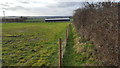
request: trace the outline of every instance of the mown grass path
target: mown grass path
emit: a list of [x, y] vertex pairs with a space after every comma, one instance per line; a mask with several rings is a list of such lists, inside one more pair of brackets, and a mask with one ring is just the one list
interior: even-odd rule
[[72, 64], [75, 64], [74, 61], [75, 60], [74, 57], [75, 59], [74, 54], [75, 54], [74, 51], [73, 47], [74, 45], [74, 37], [73, 36], [74, 34], [72, 30], [72, 27], [70, 25], [69, 30], [69, 34], [67, 42], [68, 42], [66, 46], [66, 50], [65, 55], [63, 59], [63, 66], [75, 66]]
[[94, 46], [91, 41], [88, 41], [83, 38], [84, 37], [79, 36], [77, 32], [75, 31], [75, 27], [72, 25], [70, 25], [69, 30], [69, 34], [67, 42], [65, 54], [64, 54], [62, 66], [64, 67], [65, 66], [78, 66], [87, 65], [91, 65], [96, 63], [94, 53]]

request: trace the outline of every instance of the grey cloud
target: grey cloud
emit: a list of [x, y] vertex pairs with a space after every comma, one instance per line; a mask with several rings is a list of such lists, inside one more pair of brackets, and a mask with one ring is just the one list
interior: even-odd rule
[[51, 12], [53, 14], [66, 15], [72, 15], [75, 9], [79, 8], [83, 5], [81, 3], [83, 2], [57, 2], [59, 3], [47, 5], [48, 8], [51, 8], [48, 10], [50, 11], [45, 13], [50, 13]]
[[44, 8], [35, 8], [30, 11], [31, 13], [32, 11], [32, 14], [45, 15], [72, 15], [74, 8], [53, 8], [48, 7]]
[[1, 8], [4, 10], [8, 10], [8, 8], [3, 8], [5, 7]]
[[22, 9], [26, 9], [24, 7], [20, 6], [17, 6], [9, 8], [11, 10], [15, 10]]
[[15, 2], [25, 4], [29, 4], [30, 2], [26, 0], [22, 1], [24, 0], [18, 0]]
[[5, 7], [1, 9], [8, 10], [13, 10], [11, 11], [18, 10], [27, 10], [27, 9], [21, 6], [17, 6], [13, 7], [6, 7], [5, 9]]
[[31, 9], [30, 13], [31, 11], [31, 14], [40, 15], [72, 15], [74, 10], [78, 8], [76, 7], [80, 7], [81, 6], [81, 2], [60, 2], [58, 3], [50, 4], [45, 7], [40, 7], [32, 8], [32, 7], [28, 9]]
[[77, 6], [77, 7], [81, 7], [81, 2], [59, 2], [59, 3], [48, 5], [47, 6], [47, 7], [54, 8], [73, 8]]
[[15, 3], [10, 3], [6, 2], [4, 3], [0, 3], [0, 8], [4, 10], [8, 10], [9, 7]]
[[69, 7], [80, 6], [81, 4], [81, 2], [60, 2], [57, 7], [66, 8], [64, 7]]
[[20, 2], [24, 4], [29, 4], [29, 2]]
[[6, 2], [4, 3], [0, 3], [1, 6], [8, 7], [11, 5], [13, 5], [13, 3], [10, 3]]
[[2, 6], [10, 6], [7, 4], [0, 4]]
[[[11, 11], [23, 14], [24, 16], [24, 14], [31, 15], [72, 15], [74, 10], [78, 8], [76, 7], [80, 7], [81, 6], [81, 2], [58, 2], [56, 3], [48, 3], [48, 5], [44, 7], [26, 7], [22, 5], [18, 6], [14, 5], [16, 6], [12, 7], [11, 6], [2, 8], [2, 9]], [[19, 0], [19, 3], [22, 3], [25, 4], [30, 2], [22, 2]], [[38, 3], [36, 4], [45, 4], [42, 2], [38, 2], [40, 3], [37, 2], [35, 3], [34, 4]], [[31, 2], [29, 3], [31, 4]], [[33, 5], [33, 1], [32, 3]]]

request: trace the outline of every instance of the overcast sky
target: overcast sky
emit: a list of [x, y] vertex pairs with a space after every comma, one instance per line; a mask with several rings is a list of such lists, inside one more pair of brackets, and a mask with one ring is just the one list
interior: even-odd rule
[[[54, 16], [56, 15], [61, 16], [59, 15], [63, 16], [64, 14], [64, 16], [69, 15], [73, 15], [74, 10], [82, 6], [81, 3], [81, 2], [90, 1], [90, 2], [95, 1], [93, 2], [98, 1], [103, 1], [101, 0], [0, 0], [0, 16], [3, 16], [3, 11], [5, 11], [5, 15], [8, 16], [49, 16], [54, 15]], [[116, 0], [118, 1], [120, 0]]]

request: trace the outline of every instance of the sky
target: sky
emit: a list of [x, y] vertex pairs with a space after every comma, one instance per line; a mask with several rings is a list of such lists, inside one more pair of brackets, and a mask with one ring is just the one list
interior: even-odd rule
[[[85, 1], [91, 2], [95, 2], [102, 1], [104, 0], [0, 0], [0, 16], [3, 16], [3, 11], [5, 11], [5, 16], [69, 16], [73, 15], [75, 9], [76, 10], [78, 8], [82, 7], [81, 1], [82, 2], [87, 2]], [[118, 1], [120, 0], [116, 0]]]

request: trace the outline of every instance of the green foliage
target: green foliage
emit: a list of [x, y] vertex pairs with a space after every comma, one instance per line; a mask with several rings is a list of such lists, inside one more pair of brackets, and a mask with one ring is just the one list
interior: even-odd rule
[[69, 23], [66, 22], [62, 23], [58, 22], [60, 23], [3, 23], [3, 27], [2, 25], [3, 30], [2, 34], [3, 34], [2, 52], [3, 66], [57, 66], [58, 64], [58, 38], [62, 37], [63, 39], [65, 36], [65, 34], [66, 28]]
[[0, 23], [0, 66], [2, 66], [2, 23]]
[[42, 18], [38, 19], [26, 19], [25, 22], [34, 22], [39, 21], [39, 24], [41, 21], [41, 23], [45, 22], [45, 20], [44, 22], [45, 18]]

